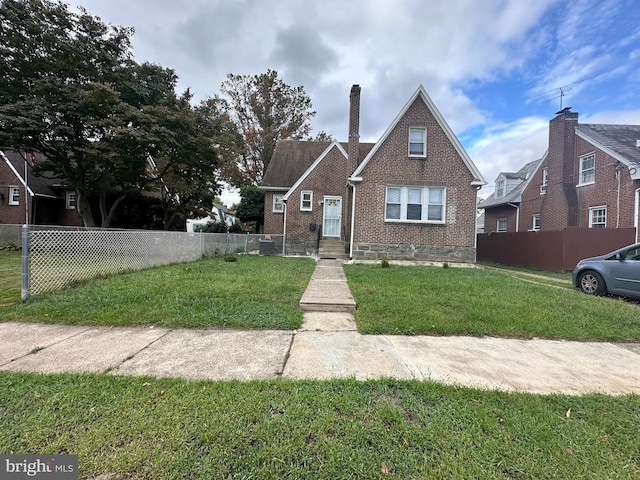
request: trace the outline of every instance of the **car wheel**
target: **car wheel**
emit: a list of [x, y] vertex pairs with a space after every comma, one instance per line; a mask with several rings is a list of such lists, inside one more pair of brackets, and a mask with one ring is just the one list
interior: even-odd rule
[[580, 274], [579, 283], [580, 288], [583, 293], [593, 295], [602, 295], [606, 293], [606, 287], [604, 281], [602, 277], [599, 273], [592, 271], [586, 271]]

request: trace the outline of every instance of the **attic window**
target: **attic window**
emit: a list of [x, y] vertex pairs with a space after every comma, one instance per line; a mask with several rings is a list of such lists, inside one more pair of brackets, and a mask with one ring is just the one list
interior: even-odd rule
[[496, 193], [496, 197], [499, 198], [504, 196], [505, 194], [505, 189], [506, 185], [504, 179], [503, 179], [496, 181], [496, 188], [495, 186]]
[[579, 186], [591, 184], [595, 183], [595, 153], [591, 153], [580, 157], [579, 163]]
[[9, 191], [8, 204], [11, 205], [19, 205], [19, 201], [20, 195], [19, 187], [11, 186], [9, 187]]
[[548, 169], [544, 167], [542, 174], [542, 183], [540, 187], [540, 194], [542, 195], [546, 194], [548, 179]]
[[409, 157], [426, 157], [426, 127], [409, 127]]

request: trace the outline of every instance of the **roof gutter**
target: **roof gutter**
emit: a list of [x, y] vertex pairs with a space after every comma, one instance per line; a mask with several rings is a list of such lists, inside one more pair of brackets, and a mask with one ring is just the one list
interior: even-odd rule
[[508, 203], [507, 205], [516, 209], [516, 226], [515, 231], [518, 232], [519, 230], [519, 221], [520, 209], [519, 205]]
[[354, 231], [355, 221], [355, 215], [356, 193], [356, 185], [363, 181], [362, 177], [350, 177], [348, 180], [348, 185], [353, 189], [352, 202], [351, 223], [350, 234], [349, 257], [351, 261], [353, 258]]

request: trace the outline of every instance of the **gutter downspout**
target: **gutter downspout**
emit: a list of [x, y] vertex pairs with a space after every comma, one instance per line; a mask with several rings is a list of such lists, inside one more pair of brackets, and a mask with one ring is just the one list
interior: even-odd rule
[[640, 207], [640, 188], [635, 189], [635, 194], [634, 217], [635, 239], [635, 243], [638, 243], [639, 239], [638, 224], [638, 218]]
[[286, 229], [287, 221], [286, 223], [287, 215], [287, 205], [286, 201], [283, 200], [283, 206], [284, 210], [283, 217], [283, 242], [282, 253], [283, 257], [285, 256], [286, 248]]
[[351, 221], [350, 234], [349, 259], [353, 261], [353, 251], [354, 237], [355, 215], [356, 193], [356, 184], [362, 182], [362, 177], [355, 177], [349, 179], [348, 184], [353, 189], [352, 204]]
[[508, 203], [507, 205], [512, 207], [516, 209], [516, 227], [515, 232], [519, 232], [519, 219], [520, 209], [519, 205], [511, 204], [513, 203]]

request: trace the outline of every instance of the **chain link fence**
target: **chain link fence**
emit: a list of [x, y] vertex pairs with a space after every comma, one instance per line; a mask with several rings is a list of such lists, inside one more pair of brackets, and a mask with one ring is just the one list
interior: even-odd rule
[[30, 295], [60, 289], [70, 284], [88, 279], [175, 263], [191, 262], [206, 257], [231, 254], [278, 254], [282, 252], [282, 235], [256, 235], [146, 231], [60, 227], [22, 226], [22, 300]]

